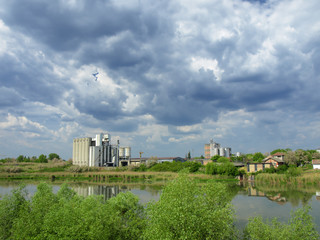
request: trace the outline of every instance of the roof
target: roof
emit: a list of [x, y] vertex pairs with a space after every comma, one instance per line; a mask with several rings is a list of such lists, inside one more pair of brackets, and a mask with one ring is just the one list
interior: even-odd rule
[[282, 152], [278, 152], [274, 154], [271, 155], [274, 156], [284, 156], [286, 155]]
[[273, 160], [279, 163], [283, 163], [285, 162], [281, 159], [277, 158], [273, 158], [272, 156], [268, 156], [267, 158], [263, 159], [263, 162], [265, 162], [269, 160]]
[[312, 164], [316, 165], [314, 164], [320, 164], [320, 159], [314, 159], [316, 160], [312, 160]]

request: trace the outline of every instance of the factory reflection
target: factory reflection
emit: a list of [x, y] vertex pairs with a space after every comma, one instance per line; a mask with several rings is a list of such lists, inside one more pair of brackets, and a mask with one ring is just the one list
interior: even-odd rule
[[139, 195], [140, 200], [143, 200], [145, 194], [148, 199], [146, 200], [156, 199], [158, 198], [162, 187], [158, 188], [160, 187], [154, 186], [155, 187], [141, 185], [137, 186], [133, 185], [134, 186], [122, 185], [114, 185], [110, 186], [104, 185], [94, 185], [82, 183], [78, 183], [80, 184], [70, 184], [70, 185], [75, 192], [80, 196], [87, 197], [87, 196], [98, 195], [102, 195], [105, 201], [117, 195], [121, 192], [134, 191]]
[[84, 185], [81, 184], [77, 185], [72, 185], [72, 189], [80, 196], [87, 197], [87, 196], [96, 195], [102, 195], [104, 198], [104, 200], [107, 200], [115, 196], [121, 192], [122, 191], [127, 191], [127, 189], [120, 189], [120, 187], [118, 186], [114, 186], [94, 185]]

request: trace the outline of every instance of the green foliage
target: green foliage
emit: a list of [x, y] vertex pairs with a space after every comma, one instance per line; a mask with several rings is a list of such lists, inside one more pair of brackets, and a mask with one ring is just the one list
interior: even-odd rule
[[52, 193], [52, 187], [44, 183], [38, 185], [37, 191], [31, 200], [27, 200], [22, 188], [12, 192], [12, 195], [4, 197], [0, 202], [0, 239], [139, 239], [145, 226], [144, 208], [138, 202], [138, 198], [130, 192], [120, 194], [104, 203], [102, 196], [92, 196], [85, 198], [77, 196], [74, 191], [63, 184], [57, 194]]
[[276, 173], [281, 174], [287, 173], [286, 172], [288, 168], [288, 165], [284, 164], [280, 165], [276, 168]]
[[275, 169], [272, 165], [270, 168], [265, 168], [263, 172], [266, 173], [275, 173], [277, 171], [276, 168]]
[[48, 156], [48, 160], [59, 159], [60, 159], [60, 156], [58, 154], [54, 153], [50, 153]]
[[8, 195], [4, 196], [4, 198], [0, 200], [0, 239], [9, 239], [11, 235], [11, 230], [13, 225], [15, 221], [19, 219], [21, 210], [23, 209], [27, 201], [26, 200], [26, 196], [27, 194], [23, 185], [18, 188], [13, 190], [12, 191], [11, 195]]
[[142, 239], [230, 239], [234, 237], [235, 231], [233, 224], [234, 216], [224, 185], [216, 183], [209, 183], [203, 186], [199, 186], [193, 181], [184, 176], [180, 176], [179, 178], [173, 181], [166, 186], [163, 191], [159, 201], [150, 203], [147, 208], [147, 213], [148, 223]]
[[[39, 184], [33, 197], [29, 200], [28, 195], [23, 186], [13, 190], [11, 195], [7, 195], [0, 199], [0, 239], [134, 239], [240, 239], [234, 226], [234, 212], [230, 204], [232, 197], [239, 190], [230, 188], [223, 184], [212, 182], [202, 185], [184, 175], [180, 175], [179, 177], [165, 186], [158, 202], [150, 202], [146, 208], [139, 204], [139, 198], [130, 192], [121, 193], [105, 202], [102, 196], [91, 196], [84, 198], [79, 196], [64, 183], [55, 195], [52, 191], [52, 187], [45, 183]], [[319, 239], [319, 235], [316, 230], [312, 218], [309, 214], [310, 207], [308, 206], [294, 212], [286, 225], [277, 220], [265, 221], [260, 217], [252, 218], [245, 229], [244, 234], [244, 239]]]
[[237, 176], [240, 174], [238, 168], [233, 165], [232, 163], [228, 162], [226, 163], [219, 163], [221, 164], [213, 163], [208, 163], [206, 166], [206, 171], [205, 169], [206, 174], [216, 175], [217, 174], [231, 176]]
[[293, 239], [316, 240], [320, 237], [315, 228], [312, 218], [308, 213], [311, 207], [307, 206], [298, 210], [291, 214], [288, 224], [280, 223], [276, 218], [271, 221], [265, 221], [260, 217], [256, 217], [249, 220], [249, 222], [244, 231], [244, 235], [245, 239], [249, 240], [253, 239], [266, 240], [273, 239], [271, 240]]
[[1, 159], [0, 162], [3, 163], [13, 162], [15, 160], [12, 158], [3, 158], [5, 159]]
[[210, 158], [212, 159], [209, 159], [215, 162], [219, 160], [218, 159], [221, 157], [218, 155], [216, 155]]
[[42, 154], [41, 154], [38, 159], [37, 162], [42, 163], [47, 163], [48, 161], [46, 155]]
[[17, 162], [30, 162], [30, 157], [22, 156], [24, 155], [19, 155], [16, 159]]
[[217, 162], [222, 163], [226, 163], [230, 162], [230, 159], [226, 157], [219, 157], [217, 160]]
[[262, 162], [262, 161], [265, 157], [261, 152], [257, 152], [253, 155], [253, 159], [251, 159], [255, 162]]
[[19, 155], [16, 160], [18, 162], [23, 162], [24, 158], [24, 156], [23, 155]]
[[297, 167], [294, 165], [292, 165], [287, 169], [286, 174], [289, 177], [296, 177], [301, 175], [302, 173], [302, 169], [301, 167]]
[[278, 152], [286, 153], [290, 151], [293, 151], [289, 148], [285, 149], [276, 149], [271, 152], [270, 155], [272, 155]]
[[141, 164], [138, 166], [136, 166], [132, 168], [133, 171], [140, 172], [145, 172], [147, 170], [147, 166], [145, 164]]
[[148, 171], [163, 172], [179, 172], [184, 169], [187, 169], [189, 173], [197, 172], [202, 165], [198, 162], [186, 161], [188, 162], [178, 162], [172, 161], [174, 162], [168, 162], [158, 163], [152, 166], [148, 169]]

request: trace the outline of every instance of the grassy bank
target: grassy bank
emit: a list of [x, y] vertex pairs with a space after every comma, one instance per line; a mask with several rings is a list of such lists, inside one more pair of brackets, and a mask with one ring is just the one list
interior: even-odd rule
[[[99, 182], [103, 183], [108, 182], [124, 182], [128, 183], [133, 182], [149, 183], [149, 184], [162, 182], [166, 182], [176, 178], [178, 175], [178, 173], [170, 172], [140, 172], [124, 171], [100, 170], [100, 171], [77, 173], [69, 172], [65, 171], [49, 172], [30, 172], [8, 173], [4, 172], [0, 173], [0, 179], [5, 180], [44, 180], [67, 181], [78, 181]], [[236, 181], [236, 180], [227, 176], [223, 176], [202, 174], [191, 174], [190, 172], [189, 176], [194, 179], [200, 182], [205, 182], [213, 179], [218, 181], [223, 180]]]
[[[229, 180], [236, 181], [234, 177], [217, 175], [209, 175], [204, 173], [197, 164], [196, 169], [191, 162], [189, 165], [185, 164], [172, 164], [168, 170], [162, 169], [158, 171], [154, 170], [152, 171], [148, 169], [143, 171], [141, 169], [133, 168], [127, 168], [123, 167], [119, 168], [91, 167], [81, 167], [72, 165], [71, 162], [61, 161], [54, 160], [47, 163], [23, 162], [18, 163], [16, 162], [0, 163], [0, 179], [7, 180], [57, 180], [99, 182], [124, 182], [128, 183], [133, 182], [151, 183], [164, 182], [174, 179], [178, 176], [178, 172], [182, 171], [188, 173], [192, 179], [194, 179], [200, 182], [205, 182], [210, 179], [221, 180]], [[156, 167], [162, 167], [167, 165], [165, 164], [159, 164], [159, 166], [153, 166]]]
[[320, 171], [316, 170], [309, 170], [302, 172], [301, 176], [291, 176], [284, 174], [278, 174], [262, 173], [255, 176], [255, 181], [261, 184], [268, 184], [279, 185], [284, 184], [291, 185], [295, 185], [299, 186], [308, 185], [320, 186]]

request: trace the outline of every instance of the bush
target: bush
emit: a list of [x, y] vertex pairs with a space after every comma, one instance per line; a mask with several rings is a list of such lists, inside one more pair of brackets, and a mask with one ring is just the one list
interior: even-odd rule
[[319, 239], [319, 235], [315, 229], [315, 226], [313, 222], [312, 217], [308, 213], [310, 208], [311, 207], [307, 206], [292, 213], [290, 218], [288, 224], [284, 224], [275, 219], [271, 221], [265, 221], [260, 217], [256, 217], [249, 220], [249, 222], [244, 231], [244, 235], [245, 239], [262, 239], [260, 240], [269, 239], [277, 240], [288, 239], [296, 239], [313, 240]]
[[238, 168], [233, 165], [232, 163], [228, 162], [226, 163], [219, 164], [213, 163], [208, 163], [206, 166], [206, 173], [208, 174], [215, 175], [217, 174], [231, 176], [237, 176], [240, 174]]
[[263, 172], [266, 173], [275, 173], [276, 171], [276, 169], [272, 166], [269, 168], [265, 168]]
[[296, 167], [295, 165], [291, 165], [287, 170], [286, 175], [289, 177], [296, 177], [301, 175], [302, 173], [302, 168], [300, 167]]
[[74, 191], [64, 185], [60, 189], [57, 194], [52, 193], [52, 187], [44, 183], [40, 183], [37, 188], [37, 191], [30, 201], [26, 197], [21, 189], [13, 191], [13, 195], [0, 200], [0, 238], [3, 239], [138, 239], [141, 235], [145, 225], [145, 218], [143, 212], [143, 207], [139, 204], [138, 199], [135, 195], [130, 192], [120, 194], [104, 203], [102, 196], [92, 196], [85, 198], [77, 196]]
[[145, 239], [231, 239], [234, 237], [236, 231], [233, 224], [234, 218], [234, 213], [230, 205], [230, 202], [224, 185], [216, 183], [209, 183], [203, 186], [199, 186], [193, 181], [182, 175], [177, 179], [169, 183], [164, 189], [158, 202], [150, 203], [147, 208], [147, 215], [148, 223], [143, 238]]
[[280, 174], [284, 174], [287, 170], [288, 169], [288, 165], [284, 164], [277, 167], [279, 168], [276, 168], [276, 173]]

